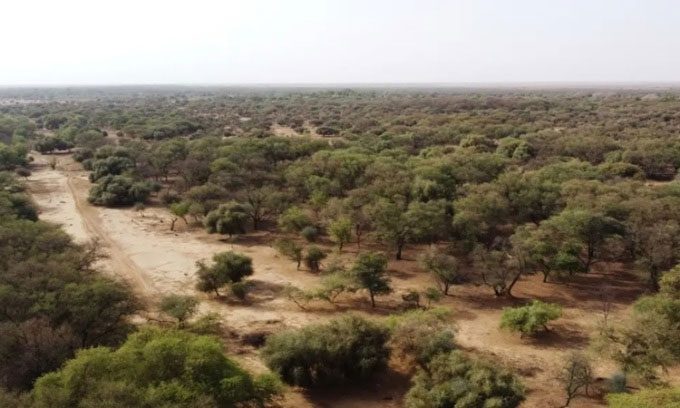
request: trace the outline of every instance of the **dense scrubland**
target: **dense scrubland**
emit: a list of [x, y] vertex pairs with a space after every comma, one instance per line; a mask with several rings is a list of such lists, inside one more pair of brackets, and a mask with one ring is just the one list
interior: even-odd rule
[[[515, 298], [518, 285], [549, 286], [569, 292], [585, 277], [604, 276], [577, 287], [584, 296], [596, 295], [601, 306], [596, 329], [579, 335], [587, 339], [582, 347], [567, 346], [554, 391], [563, 404], [608, 404], [614, 407], [674, 406], [680, 402], [679, 382], [673, 371], [680, 361], [680, 184], [675, 178], [680, 164], [680, 94], [673, 92], [587, 90], [540, 91], [254, 89], [193, 88], [23, 89], [0, 91], [0, 299], [0, 405], [34, 407], [218, 407], [282, 405], [291, 387], [313, 390], [356, 386], [398, 366], [413, 377], [401, 403], [407, 407], [514, 407], [530, 403], [532, 389], [522, 382], [529, 375], [457, 343], [456, 311], [446, 302], [472, 287], [486, 288], [475, 293], [480, 306], [505, 305], [495, 327], [517, 334], [524, 343], [568, 335], [551, 325], [563, 316], [563, 306], [555, 298]], [[194, 272], [196, 294], [167, 293], [151, 302], [125, 281], [101, 272], [97, 264], [104, 253], [97, 242], [77, 244], [57, 226], [41, 221], [20, 179], [32, 176], [31, 149], [54, 158], [69, 154], [89, 172], [91, 205], [109, 207], [168, 207], [168, 230], [199, 228], [224, 237], [225, 250], [197, 263]], [[242, 334], [271, 372], [256, 375], [241, 367], [231, 355], [225, 330], [214, 315], [197, 313], [200, 302], [247, 303], [257, 271], [250, 256], [229, 249], [228, 244], [258, 233], [301, 273], [318, 275], [318, 287], [299, 287], [294, 280], [280, 292], [290, 302], [311, 313], [321, 304], [333, 305], [321, 322], [269, 332]], [[396, 289], [393, 282], [406, 264], [432, 283]], [[633, 280], [637, 299], [617, 299], [616, 282]], [[604, 359], [617, 367], [607, 378], [596, 378], [594, 359]], [[614, 320], [612, 303], [624, 303]]]

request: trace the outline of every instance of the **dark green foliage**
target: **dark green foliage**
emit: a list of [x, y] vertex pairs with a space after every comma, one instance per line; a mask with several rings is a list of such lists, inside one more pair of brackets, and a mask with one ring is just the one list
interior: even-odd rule
[[[11, 193], [1, 192], [0, 197], [0, 387], [26, 390], [39, 375], [59, 367], [65, 359], [70, 358], [77, 348], [101, 345], [114, 345], [123, 340], [131, 328], [128, 319], [138, 308], [128, 288], [99, 274], [92, 266], [97, 257], [97, 248], [78, 246], [58, 227], [36, 220], [35, 211], [26, 197], [19, 192]], [[6, 174], [1, 174], [0, 179], [4, 191], [19, 191], [20, 187]], [[3, 194], [15, 195], [19, 199], [10, 200]]]
[[357, 286], [368, 291], [370, 298], [372, 307], [375, 307], [375, 295], [389, 294], [392, 290], [389, 284], [389, 279], [386, 274], [387, 258], [383, 255], [378, 253], [368, 252], [360, 254], [351, 269], [350, 273]]
[[203, 221], [205, 227], [209, 233], [218, 233], [231, 236], [235, 234], [242, 234], [246, 232], [246, 224], [249, 217], [242, 205], [233, 201], [226, 204], [221, 205], [215, 210], [209, 212], [205, 217]]
[[60, 370], [41, 377], [36, 383], [33, 393], [36, 408], [62, 408], [106, 406], [115, 407], [234, 407], [240, 404], [260, 405], [279, 392], [279, 386], [273, 378], [265, 376], [255, 379], [223, 354], [221, 345], [217, 339], [181, 331], [146, 328], [134, 334], [117, 350], [104, 347], [82, 350]]
[[310, 271], [315, 273], [320, 271], [321, 267], [321, 261], [326, 258], [327, 254], [323, 250], [316, 246], [311, 246], [307, 248], [307, 249], [303, 259], [306, 265]]
[[212, 258], [213, 264], [209, 266], [202, 262], [197, 262], [198, 272], [197, 270], [198, 281], [196, 286], [199, 291], [208, 292], [214, 291], [219, 297], [219, 289], [228, 284], [233, 283], [241, 282], [245, 277], [253, 274], [252, 261], [249, 257], [229, 251], [216, 254]]
[[89, 176], [91, 182], [95, 182], [105, 176], [110, 175], [119, 175], [126, 171], [126, 170], [134, 168], [134, 163], [127, 157], [110, 156], [103, 159], [93, 160], [90, 166], [91, 172]]
[[112, 207], [125, 206], [130, 206], [136, 203], [145, 203], [150, 194], [152, 187], [149, 182], [137, 182], [128, 177], [119, 175], [113, 176], [108, 175], [101, 178], [90, 190], [88, 201], [93, 204]]
[[269, 367], [289, 384], [310, 387], [337, 385], [360, 382], [366, 380], [386, 367], [389, 351], [385, 345], [390, 335], [385, 327], [356, 316], [346, 316], [321, 325], [312, 325], [299, 329], [272, 335], [268, 338], [265, 346], [262, 350], [262, 356]]
[[475, 359], [468, 358], [461, 351], [454, 351], [434, 357], [425, 370], [420, 370], [413, 380], [413, 385], [407, 394], [405, 400], [405, 408], [446, 408], [450, 407], [463, 408], [496, 407], [501, 408], [515, 408], [524, 400], [524, 387], [514, 375], [494, 364]]
[[62, 139], [58, 137], [46, 137], [36, 142], [34, 147], [38, 151], [42, 153], [50, 153], [56, 151], [68, 150], [74, 147], [72, 143]]

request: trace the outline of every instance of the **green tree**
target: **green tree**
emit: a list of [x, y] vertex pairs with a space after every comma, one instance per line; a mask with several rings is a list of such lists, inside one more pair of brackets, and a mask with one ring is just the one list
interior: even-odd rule
[[268, 367], [289, 384], [307, 387], [356, 383], [367, 380], [376, 373], [385, 369], [389, 355], [389, 351], [386, 344], [389, 338], [388, 330], [383, 326], [357, 316], [352, 315], [336, 319], [324, 324], [306, 326], [300, 329], [290, 330], [270, 336], [261, 352], [262, 356]]
[[310, 271], [316, 273], [320, 271], [321, 265], [321, 261], [327, 257], [326, 253], [317, 246], [308, 247], [303, 259], [306, 265]]
[[527, 335], [533, 335], [541, 330], [548, 331], [547, 323], [560, 317], [562, 313], [560, 305], [545, 303], [538, 300], [533, 300], [530, 304], [523, 306], [511, 308], [505, 308], [502, 315], [500, 327], [508, 330], [520, 332], [522, 336]]
[[420, 259], [420, 264], [429, 272], [430, 272], [437, 282], [443, 294], [448, 296], [451, 285], [455, 285], [463, 283], [468, 280], [467, 274], [463, 271], [455, 257], [446, 254], [434, 249], [425, 253]]
[[162, 297], [160, 307], [161, 311], [176, 319], [179, 325], [182, 326], [196, 311], [198, 305], [198, 301], [195, 297], [173, 294]]
[[205, 227], [209, 233], [218, 233], [226, 235], [230, 237], [236, 234], [244, 234], [246, 231], [246, 223], [248, 219], [248, 215], [241, 204], [234, 201], [221, 205], [215, 210], [211, 211], [205, 216], [203, 221]]
[[342, 217], [337, 219], [330, 223], [328, 227], [328, 231], [330, 235], [332, 240], [338, 244], [339, 251], [342, 251], [344, 244], [349, 242], [351, 238], [352, 232], [352, 223], [350, 219], [346, 217]]
[[197, 272], [198, 281], [196, 285], [197, 289], [203, 292], [207, 292], [214, 291], [217, 296], [219, 296], [219, 289], [224, 286], [231, 283], [241, 282], [245, 277], [253, 274], [252, 264], [252, 260], [247, 256], [230, 251], [226, 251], [213, 255], [213, 264], [209, 266], [201, 261], [197, 262], [198, 271]]
[[359, 255], [351, 269], [350, 272], [358, 287], [368, 291], [370, 298], [372, 307], [375, 307], [375, 295], [389, 294], [392, 290], [389, 284], [389, 279], [386, 274], [387, 260], [385, 256], [381, 254], [372, 252], [367, 252]]
[[170, 210], [174, 217], [171, 222], [170, 231], [174, 231], [176, 221], [180, 218], [184, 220], [185, 224], [189, 224], [186, 219], [186, 215], [188, 214], [192, 204], [188, 201], [182, 201], [180, 202], [170, 204]]
[[405, 408], [420, 408], [424, 407], [441, 408], [453, 407], [462, 408], [495, 407], [502, 408], [515, 408], [524, 400], [524, 388], [518, 379], [508, 371], [498, 368], [497, 364], [488, 363], [481, 360], [467, 358], [460, 350], [435, 356], [428, 364], [426, 369], [422, 369], [414, 376], [413, 385], [405, 397]]
[[223, 354], [221, 344], [213, 337], [197, 335], [182, 331], [146, 328], [134, 334], [117, 350], [101, 347], [82, 350], [60, 370], [43, 376], [36, 382], [33, 392], [33, 398], [36, 408], [59, 408], [109, 406], [165, 406], [169, 407], [208, 406], [230, 407], [245, 404], [259, 405], [269, 400], [281, 390], [275, 379], [269, 376], [254, 378]]
[[294, 241], [286, 238], [281, 238], [283, 239], [278, 239], [275, 243], [275, 247], [280, 253], [293, 261], [297, 264], [296, 268], [299, 270], [302, 260], [304, 259], [303, 254], [303, 247]]

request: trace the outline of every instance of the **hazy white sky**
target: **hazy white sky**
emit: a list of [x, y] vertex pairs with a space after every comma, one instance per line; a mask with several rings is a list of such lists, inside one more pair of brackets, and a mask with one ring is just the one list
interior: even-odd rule
[[437, 83], [570, 81], [581, 82], [661, 82], [680, 81], [680, 0], [257, 0], [106, 0], [1, 0], [0, 5], [0, 85], [34, 84], [287, 83], [373, 83], [418, 82]]

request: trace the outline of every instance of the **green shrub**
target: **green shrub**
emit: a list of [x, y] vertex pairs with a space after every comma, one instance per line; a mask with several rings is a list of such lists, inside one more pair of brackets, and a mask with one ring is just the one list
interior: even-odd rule
[[296, 330], [292, 330], [270, 336], [262, 350], [262, 356], [269, 368], [280, 375], [283, 380], [289, 384], [308, 387], [328, 385], [337, 385], [365, 380], [385, 368], [389, 355], [386, 343], [389, 337], [388, 330], [382, 326], [357, 316], [346, 316], [332, 321], [326, 324], [310, 325]]
[[96, 406], [121, 407], [187, 407], [191, 406], [226, 407], [261, 404], [279, 392], [280, 386], [270, 375], [254, 379], [234, 362], [223, 354], [220, 342], [215, 338], [181, 331], [146, 328], [134, 334], [117, 350], [101, 347], [82, 350], [60, 370], [41, 377], [36, 383], [33, 393], [36, 408], [63, 408]]
[[327, 257], [326, 253], [317, 246], [310, 246], [307, 250], [304, 259], [305, 265], [313, 272], [319, 272], [321, 265], [321, 261]]
[[623, 393], [609, 394], [606, 399], [610, 408], [680, 408], [680, 388], [662, 388], [658, 389], [644, 389], [634, 394], [627, 394]]
[[113, 176], [109, 175], [102, 178], [90, 189], [88, 200], [92, 204], [112, 207], [121, 206], [129, 206], [139, 202], [145, 203], [151, 192], [151, 188], [149, 182], [136, 182], [130, 178], [119, 175]]
[[524, 306], [512, 308], [505, 308], [501, 318], [501, 327], [512, 331], [519, 332], [523, 335], [533, 335], [542, 330], [548, 330], [547, 323], [552, 320], [559, 318], [561, 315], [561, 307], [555, 304], [545, 303], [534, 299], [530, 304]]
[[524, 400], [524, 388], [516, 377], [496, 364], [468, 358], [461, 351], [454, 351], [449, 353], [436, 355], [428, 365], [426, 369], [422, 369], [414, 376], [412, 388], [408, 392], [405, 399], [405, 408], [478, 408], [482, 407], [505, 408], [515, 408]]
[[300, 234], [306, 241], [311, 242], [315, 242], [319, 235], [319, 231], [316, 227], [312, 226], [308, 226], [303, 228], [300, 232]]
[[207, 292], [214, 291], [219, 297], [219, 289], [226, 285], [241, 282], [244, 277], [253, 275], [252, 260], [247, 256], [230, 251], [227, 251], [213, 255], [213, 264], [209, 266], [201, 261], [197, 262], [198, 270], [198, 280], [196, 287], [199, 291]]

